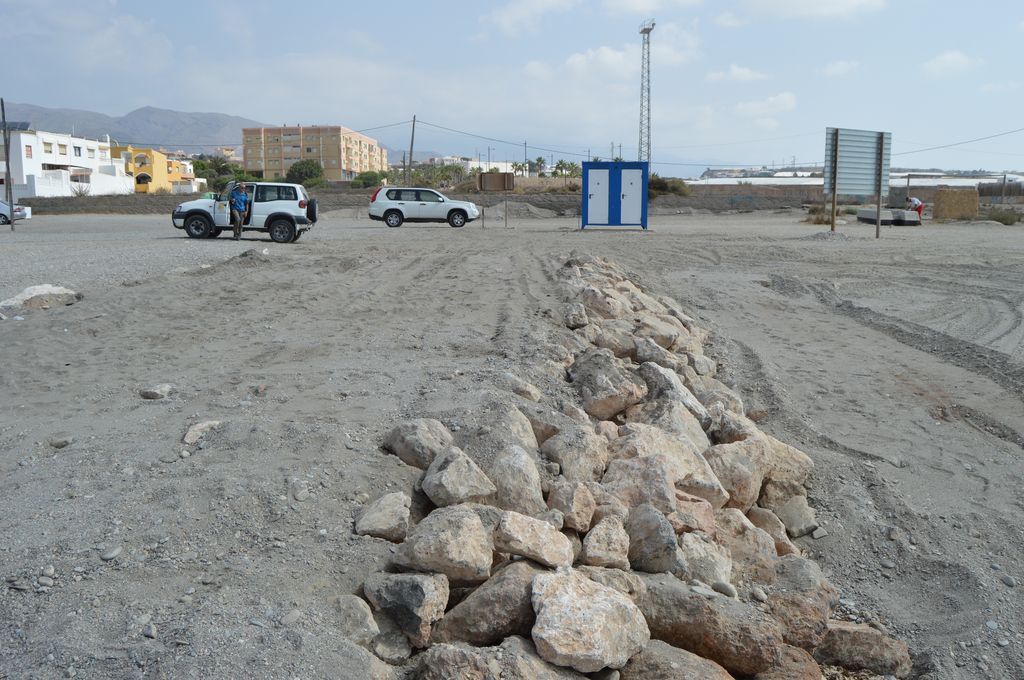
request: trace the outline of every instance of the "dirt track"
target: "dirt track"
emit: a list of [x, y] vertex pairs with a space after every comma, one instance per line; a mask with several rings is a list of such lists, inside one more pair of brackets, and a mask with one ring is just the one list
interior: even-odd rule
[[[0, 590], [0, 666], [12, 677], [57, 677], [72, 665], [81, 677], [316, 676], [341, 662], [331, 640], [332, 596], [351, 591], [389, 554], [389, 543], [350, 535], [350, 519], [364, 499], [414, 485], [413, 471], [376, 449], [383, 433], [400, 417], [432, 415], [456, 424], [469, 418], [495, 374], [533, 363], [558, 328], [562, 305], [551, 273], [573, 248], [608, 257], [639, 274], [648, 287], [680, 299], [712, 329], [724, 381], [740, 385], [748, 406], [768, 410], [761, 428], [807, 451], [817, 462], [810, 499], [830, 536], [800, 540], [858, 611], [873, 613], [910, 644], [919, 678], [1024, 677], [1022, 483], [1024, 245], [1019, 228], [985, 225], [886, 228], [877, 242], [870, 226], [842, 226], [843, 238], [828, 238], [793, 212], [741, 215], [656, 217], [653, 232], [576, 232], [574, 219], [512, 221], [513, 229], [411, 225], [395, 230], [332, 213], [298, 244], [179, 240], [165, 217], [123, 218], [132, 222], [41, 216], [0, 241], [0, 269], [19, 272], [25, 286], [44, 282], [76, 287], [87, 296], [77, 305], [0, 323], [3, 362], [0, 434], [0, 575], [24, 585], [51, 563], [59, 576], [50, 592]], [[107, 265], [82, 253], [153, 255], [131, 286], [116, 285]], [[201, 452], [173, 463], [186, 425], [209, 417], [225, 421]], [[142, 402], [138, 388], [169, 381], [179, 390], [169, 401]], [[288, 497], [289, 482], [305, 478], [314, 493], [301, 504]], [[253, 247], [270, 251], [199, 269]], [[293, 608], [303, 613], [293, 627], [273, 623]], [[46, 441], [64, 432], [75, 441], [56, 451]], [[121, 557], [106, 563], [97, 554], [116, 545], [124, 548]], [[141, 636], [142, 620], [157, 623], [157, 639]], [[188, 252], [189, 272], [170, 273]]]

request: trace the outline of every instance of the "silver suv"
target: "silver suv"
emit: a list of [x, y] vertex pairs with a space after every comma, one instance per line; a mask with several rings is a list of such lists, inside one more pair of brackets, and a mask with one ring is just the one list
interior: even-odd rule
[[[246, 182], [246, 190], [250, 199], [242, 230], [268, 232], [272, 240], [278, 243], [296, 242], [302, 234], [314, 226], [318, 218], [317, 199], [310, 199], [304, 187], [300, 184], [269, 182]], [[203, 198], [179, 204], [172, 213], [172, 224], [179, 229], [183, 229], [190, 238], [216, 238], [225, 230], [231, 228], [230, 193], [237, 183], [231, 180], [220, 194], [212, 198]]]
[[374, 220], [383, 221], [390, 227], [398, 227], [404, 222], [446, 222], [453, 227], [463, 227], [466, 223], [479, 218], [480, 212], [477, 206], [471, 202], [453, 200], [432, 189], [419, 188], [383, 187], [376, 190], [370, 200], [369, 217]]

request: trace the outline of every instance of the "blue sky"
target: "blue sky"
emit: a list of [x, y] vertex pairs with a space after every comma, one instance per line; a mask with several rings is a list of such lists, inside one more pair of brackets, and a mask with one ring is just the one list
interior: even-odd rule
[[[272, 124], [338, 123], [361, 130], [412, 119], [513, 143], [492, 141], [418, 125], [416, 149], [463, 155], [522, 160], [524, 140], [530, 155], [581, 160], [586, 153], [607, 158], [613, 143], [626, 159], [636, 158], [639, 120], [640, 23], [652, 17], [657, 23], [652, 38], [652, 160], [663, 175], [692, 176], [709, 164], [775, 164], [822, 161], [826, 126], [892, 131], [895, 166], [1004, 169], [1024, 169], [1024, 132], [936, 151], [918, 150], [1023, 128], [1024, 82], [1020, 46], [1024, 41], [1024, 3], [996, 0], [978, 4], [913, 0], [563, 0], [392, 2], [387, 3], [246, 1], [242, 3], [26, 0], [0, 0], [0, 25], [12, 32], [0, 92], [9, 101], [122, 114], [141, 106], [235, 114]], [[409, 124], [367, 132], [395, 150], [408, 147]], [[165, 140], [170, 147], [189, 140]]]

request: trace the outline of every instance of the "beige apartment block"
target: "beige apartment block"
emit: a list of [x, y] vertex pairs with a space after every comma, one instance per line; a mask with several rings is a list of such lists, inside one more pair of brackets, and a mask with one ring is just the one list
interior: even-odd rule
[[383, 171], [388, 169], [387, 152], [376, 140], [341, 126], [294, 126], [296, 127], [243, 128], [243, 166], [246, 172], [254, 176], [269, 179], [285, 176], [291, 165], [300, 160], [312, 159], [321, 163], [325, 179], [332, 181], [350, 180], [363, 171]]

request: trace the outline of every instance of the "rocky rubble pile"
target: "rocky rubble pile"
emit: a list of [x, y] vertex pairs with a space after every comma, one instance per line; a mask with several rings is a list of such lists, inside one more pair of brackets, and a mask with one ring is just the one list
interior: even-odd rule
[[[504, 375], [500, 384], [526, 405], [497, 406], [486, 428], [456, 435], [437, 419], [418, 419], [398, 424], [387, 437], [383, 448], [423, 471], [417, 499], [398, 491], [375, 500], [357, 519], [354, 531], [397, 543], [389, 570], [367, 577], [361, 592], [378, 617], [354, 597], [351, 639], [414, 678], [717, 678], [798, 679], [822, 677], [819, 663], [905, 678], [912, 668], [906, 645], [869, 626], [830, 619], [839, 596], [814, 562], [804, 558], [792, 540], [819, 530], [804, 485], [814, 465], [808, 455], [761, 431], [746, 414], [740, 395], [715, 378], [717, 363], [703, 353], [708, 334], [673, 299], [651, 296], [614, 263], [575, 255], [559, 271], [572, 300], [565, 309], [562, 347], [549, 352], [578, 397], [578, 404], [552, 397], [514, 375]], [[372, 674], [385, 678], [389, 670], [381, 664]]]

